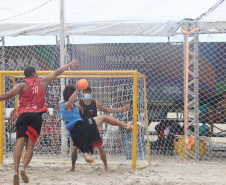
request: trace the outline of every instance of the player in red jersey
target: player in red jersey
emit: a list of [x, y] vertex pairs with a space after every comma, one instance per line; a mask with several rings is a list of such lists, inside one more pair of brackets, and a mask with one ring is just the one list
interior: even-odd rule
[[22, 168], [20, 171], [22, 179], [23, 179], [24, 183], [28, 183], [29, 180], [25, 172], [28, 165], [32, 157], [34, 147], [40, 133], [42, 125], [42, 113], [46, 112], [47, 108], [45, 105], [45, 90], [47, 83], [51, 81], [61, 74], [69, 67], [74, 68], [75, 65], [79, 65], [77, 60], [73, 60], [68, 64], [56, 70], [50, 74], [39, 79], [35, 68], [31, 67], [26, 67], [24, 71], [25, 78], [23, 83], [17, 84], [13, 89], [8, 92], [4, 93], [0, 95], [0, 101], [6, 100], [15, 96], [20, 93], [20, 102], [18, 110], [18, 118], [16, 124], [16, 129], [17, 135], [16, 146], [14, 152], [14, 185], [19, 185], [19, 164], [22, 150], [26, 143], [26, 152]]

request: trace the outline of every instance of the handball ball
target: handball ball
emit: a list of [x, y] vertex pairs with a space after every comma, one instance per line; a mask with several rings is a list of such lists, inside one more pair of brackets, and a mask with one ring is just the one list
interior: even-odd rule
[[85, 79], [81, 79], [79, 80], [77, 85], [78, 89], [83, 90], [85, 90], [88, 86], [88, 81]]

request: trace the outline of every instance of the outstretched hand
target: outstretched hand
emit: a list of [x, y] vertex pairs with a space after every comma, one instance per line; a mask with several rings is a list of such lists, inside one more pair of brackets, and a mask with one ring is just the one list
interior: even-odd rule
[[79, 65], [79, 61], [77, 59], [73, 59], [69, 64], [69, 66], [73, 69], [75, 69], [75, 66], [78, 65]]
[[123, 106], [123, 111], [124, 111], [130, 108], [130, 104], [127, 104]]

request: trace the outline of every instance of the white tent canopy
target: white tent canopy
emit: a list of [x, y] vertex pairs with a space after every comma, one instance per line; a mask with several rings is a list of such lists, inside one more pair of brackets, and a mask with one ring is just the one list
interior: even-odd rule
[[[67, 35], [84, 35], [117, 36], [173, 36], [175, 25], [182, 20], [188, 18], [195, 19], [207, 12], [213, 7], [218, 5], [213, 11], [205, 16], [200, 21], [200, 29], [206, 29], [206, 25], [208, 29], [214, 29], [209, 24], [203, 24], [207, 22], [215, 22], [219, 23], [214, 27], [215, 29], [218, 24], [221, 29], [226, 27], [226, 2], [219, 3], [219, 0], [172, 0], [113, 0], [64, 0], [65, 4], [64, 10], [65, 14], [65, 29]], [[0, 23], [0, 36], [3, 37], [7, 36], [30, 35], [60, 35], [60, 0], [2, 0], [0, 3], [1, 10]]]
[[217, 6], [217, 8], [216, 9], [212, 11], [201, 19], [199, 22], [199, 28], [202, 30], [210, 30], [208, 31], [217, 30], [226, 30], [226, 1], [224, 0]]

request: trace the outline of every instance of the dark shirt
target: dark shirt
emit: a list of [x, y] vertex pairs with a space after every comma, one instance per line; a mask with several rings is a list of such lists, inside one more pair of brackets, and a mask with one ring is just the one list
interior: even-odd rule
[[96, 102], [93, 100], [92, 100], [90, 105], [85, 105], [84, 101], [82, 100], [79, 101], [80, 106], [84, 107], [83, 108], [83, 111], [79, 111], [79, 113], [82, 119], [84, 119], [88, 117], [92, 118], [97, 116], [97, 111]]

